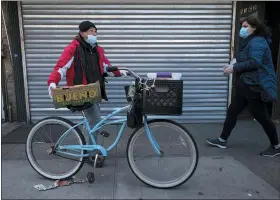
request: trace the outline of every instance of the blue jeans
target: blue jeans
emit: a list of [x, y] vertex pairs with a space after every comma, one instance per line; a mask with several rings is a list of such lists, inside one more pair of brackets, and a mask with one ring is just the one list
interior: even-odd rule
[[[94, 103], [96, 104], [93, 104], [93, 106], [85, 110], [84, 109], [84, 114], [87, 119], [88, 119], [90, 126], [91, 130], [101, 119], [100, 106], [98, 103]], [[99, 131], [96, 131], [98, 132], [94, 133], [94, 137], [97, 144], [98, 144], [98, 139]], [[87, 134], [88, 135], [88, 139], [87, 143], [90, 144], [92, 144], [91, 140], [89, 135]]]

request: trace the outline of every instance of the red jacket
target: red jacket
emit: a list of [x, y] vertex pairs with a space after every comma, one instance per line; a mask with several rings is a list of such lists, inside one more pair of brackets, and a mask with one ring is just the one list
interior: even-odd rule
[[[50, 83], [55, 83], [57, 86], [64, 76], [65, 77], [66, 77], [67, 86], [71, 86], [75, 85], [73, 83], [75, 75], [74, 66], [73, 59], [74, 61], [74, 56], [76, 49], [80, 44], [78, 40], [74, 39], [64, 50], [62, 54], [56, 64], [53, 70], [48, 79], [48, 85], [52, 84]], [[101, 75], [104, 75], [104, 67], [109, 66], [110, 66], [110, 62], [106, 57], [104, 53], [104, 51], [102, 47], [98, 46], [97, 51], [99, 55], [99, 63], [100, 71]], [[83, 84], [87, 86], [87, 81], [83, 70]], [[119, 70], [114, 72], [115, 77], [116, 76], [120, 76], [120, 72]]]

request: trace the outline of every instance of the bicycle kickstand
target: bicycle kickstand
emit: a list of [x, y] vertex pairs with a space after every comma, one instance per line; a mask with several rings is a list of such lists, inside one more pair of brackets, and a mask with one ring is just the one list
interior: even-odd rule
[[95, 180], [95, 176], [96, 166], [98, 159], [99, 154], [97, 153], [96, 153], [94, 161], [93, 170], [93, 172], [88, 172], [87, 177], [87, 179], [89, 183], [93, 183]]

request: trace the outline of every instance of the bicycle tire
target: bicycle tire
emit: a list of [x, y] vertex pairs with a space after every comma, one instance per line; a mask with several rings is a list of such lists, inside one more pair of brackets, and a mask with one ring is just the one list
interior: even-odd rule
[[[64, 118], [58, 117], [47, 117], [37, 122], [33, 128], [31, 130], [27, 138], [26, 143], [25, 151], [26, 153], [27, 159], [33, 169], [39, 174], [44, 177], [48, 179], [55, 180], [66, 179], [71, 177], [80, 171], [85, 162], [85, 161], [84, 157], [81, 157], [81, 160], [76, 162], [79, 163], [75, 169], [70, 173], [62, 176], [54, 176], [45, 172], [40, 169], [39, 170], [38, 163], [36, 166], [36, 159], [35, 161], [32, 155], [32, 150], [30, 146], [32, 144], [30, 144], [34, 135], [39, 128], [44, 126], [48, 121], [51, 122], [61, 122], [61, 125], [65, 125], [68, 129], [76, 125], [70, 121]], [[77, 126], [73, 130], [74, 132], [79, 138], [82, 144], [83, 145], [87, 144], [86, 143], [85, 139], [81, 131]], [[86, 150], [83, 150], [83, 154], [85, 154]]]
[[130, 151], [133, 138], [138, 136], [136, 135], [142, 132], [141, 131], [144, 127], [144, 125], [134, 130], [128, 141], [126, 152], [126, 153], [128, 164], [130, 168], [133, 173], [139, 180], [147, 185], [148, 185], [155, 188], [160, 188], [165, 189], [177, 187], [183, 184], [190, 179], [196, 170], [198, 164], [199, 154], [197, 145], [193, 137], [189, 131], [186, 128], [174, 121], [165, 119], [156, 119], [154, 120], [148, 121], [148, 125], [161, 122], [168, 123], [178, 127], [183, 130], [185, 134], [189, 137], [194, 149], [195, 155], [195, 161], [192, 168], [191, 172], [179, 182], [175, 184], [171, 185], [166, 185], [152, 184], [146, 180], [134, 169], [133, 164], [134, 160], [129, 156], [131, 151]]

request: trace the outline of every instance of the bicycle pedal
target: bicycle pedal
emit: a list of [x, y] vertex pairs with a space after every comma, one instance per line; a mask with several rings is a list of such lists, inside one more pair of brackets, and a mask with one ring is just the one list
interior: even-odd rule
[[104, 131], [103, 130], [100, 134], [104, 137], [106, 137], [106, 138], [110, 136], [110, 134], [108, 132]]
[[93, 172], [88, 172], [87, 175], [87, 180], [89, 183], [93, 183], [95, 181], [95, 177]]

